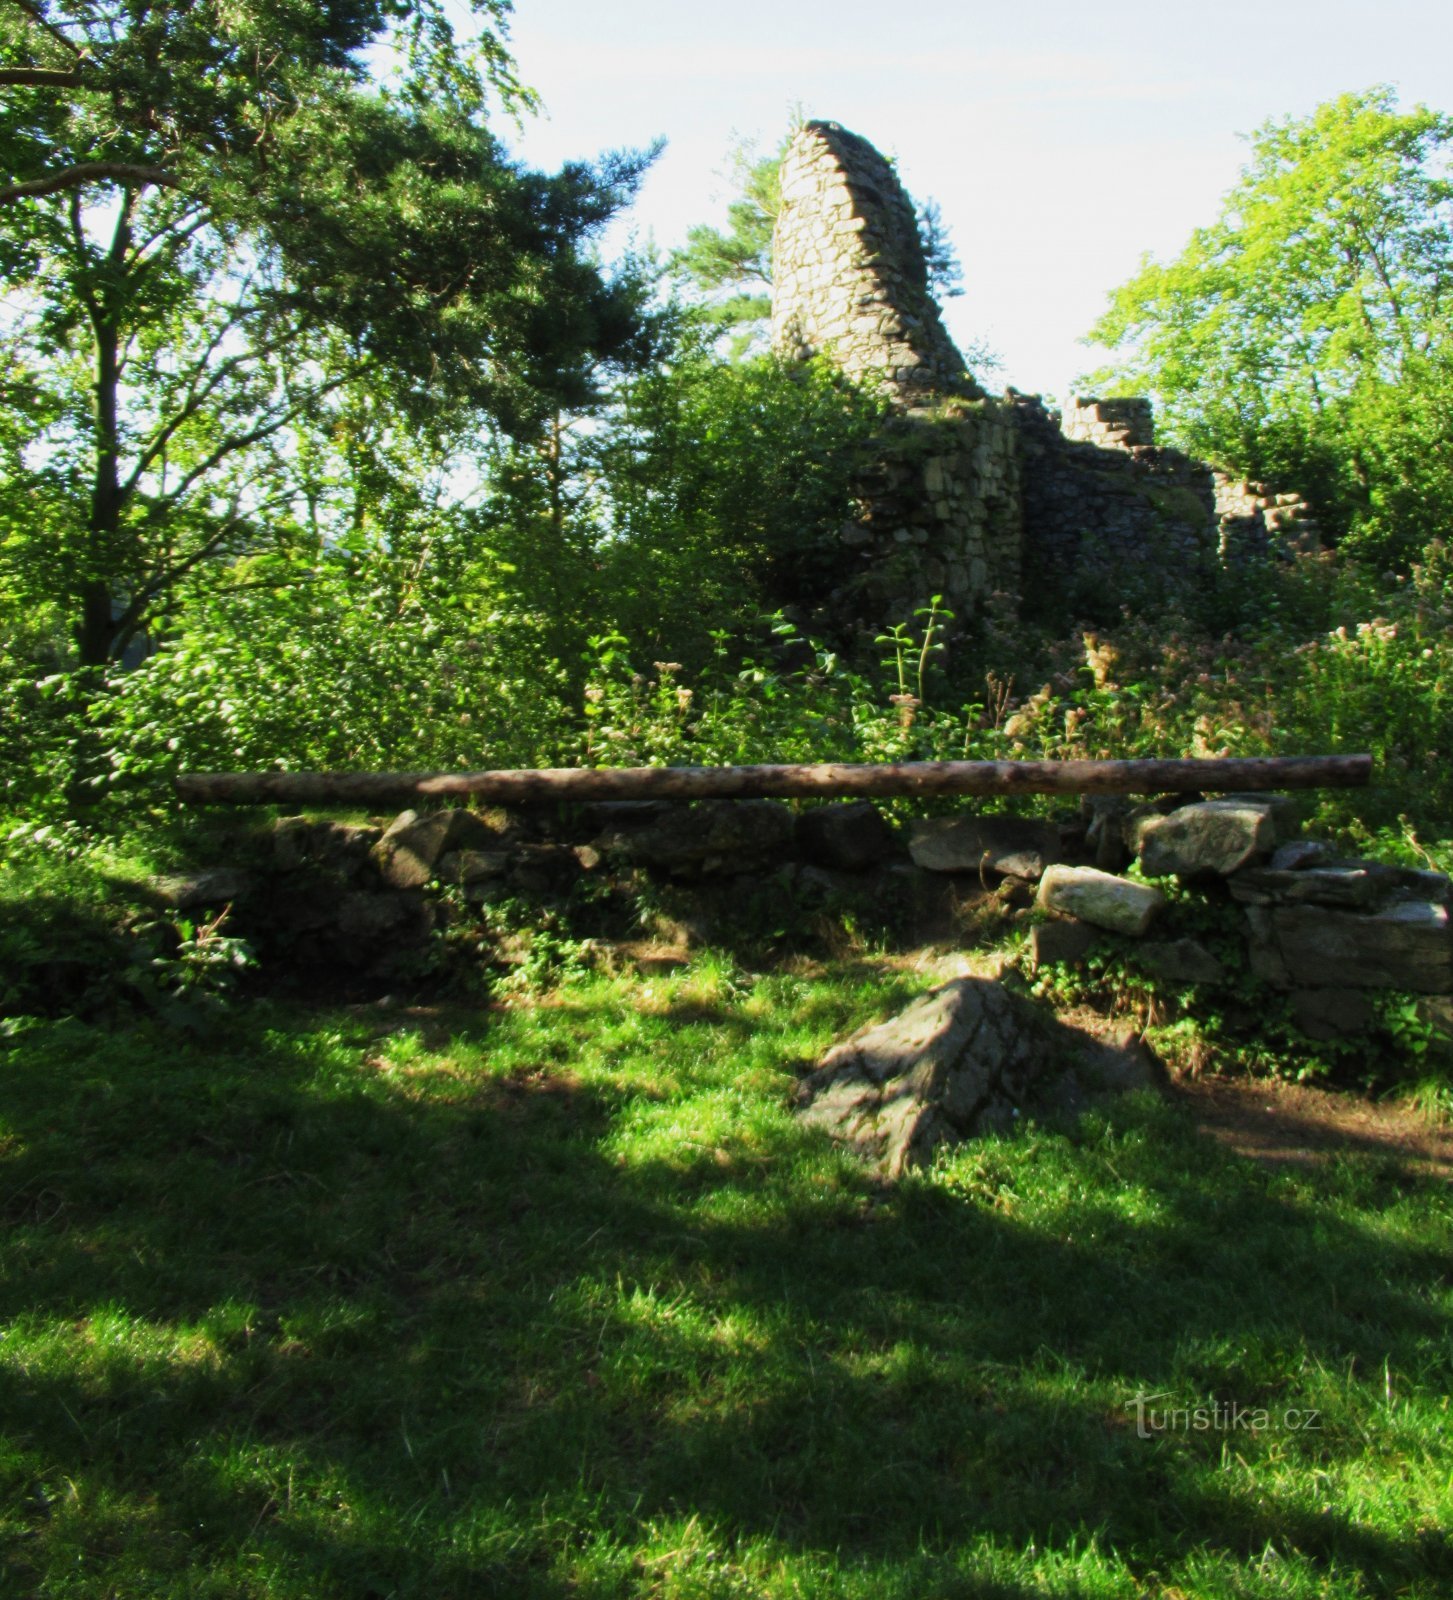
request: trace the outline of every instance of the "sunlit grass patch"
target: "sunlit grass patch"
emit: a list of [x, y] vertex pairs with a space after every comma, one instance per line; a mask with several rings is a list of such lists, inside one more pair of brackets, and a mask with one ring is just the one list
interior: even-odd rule
[[[109, 1035], [77, 1024], [43, 1024], [10, 1041], [0, 1066], [2, 1528], [16, 1593], [303, 1596], [509, 1594], [834, 1596], [1408, 1595], [1433, 1600], [1453, 1579], [1447, 1470], [1453, 1203], [1446, 1189], [1364, 1157], [1271, 1173], [1199, 1139], [1172, 1107], [1138, 1096], [1067, 1126], [1035, 1126], [958, 1149], [890, 1190], [790, 1115], [795, 1072], [835, 1038], [896, 1008], [928, 978], [851, 963], [812, 976], [755, 975], [720, 957], [664, 978], [591, 978], [491, 1011], [363, 1009], [320, 1015], [238, 1006], [228, 1035], [203, 1048], [160, 1026]], [[1145, 1396], [1173, 1410], [1235, 1405], [1264, 1409], [1277, 1426], [1214, 1429], [1138, 1417]], [[1317, 1413], [1317, 1428], [1287, 1427], [1288, 1410]]]

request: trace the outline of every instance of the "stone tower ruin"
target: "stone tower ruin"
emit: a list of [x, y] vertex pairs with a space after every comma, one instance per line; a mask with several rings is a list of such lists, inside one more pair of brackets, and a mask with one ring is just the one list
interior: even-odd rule
[[856, 515], [840, 532], [839, 581], [816, 619], [838, 631], [874, 633], [887, 622], [906, 620], [933, 595], [941, 595], [960, 617], [995, 589], [1018, 590], [1022, 520], [1012, 417], [977, 386], [945, 328], [932, 294], [912, 204], [888, 162], [867, 141], [831, 122], [808, 122], [796, 133], [783, 161], [781, 206], [774, 239], [773, 339], [776, 350], [791, 359], [825, 356], [852, 380], [879, 388], [891, 409], [872, 464], [859, 476]]
[[809, 122], [799, 132], [786, 152], [781, 171], [781, 206], [774, 236], [773, 344], [782, 353], [801, 358], [830, 351], [840, 368], [853, 379], [876, 379], [903, 405], [953, 394], [981, 396], [945, 328], [932, 295], [913, 206], [887, 160], [865, 140], [832, 122]]
[[1315, 529], [1300, 498], [1234, 482], [1178, 451], [1156, 445], [1149, 401], [1077, 399], [1063, 422], [1035, 396], [1010, 392], [990, 399], [968, 371], [933, 298], [913, 206], [888, 161], [868, 141], [832, 122], [812, 121], [799, 128], [784, 157], [775, 237], [772, 334], [775, 350], [790, 360], [826, 357], [849, 379], [876, 389], [888, 400], [889, 415], [876, 442], [875, 459], [857, 476], [855, 517], [842, 528], [834, 589], [820, 597], [813, 621], [840, 634], [868, 634], [908, 617], [932, 596], [941, 594], [962, 621], [991, 597], [1101, 596], [1102, 606], [1195, 585], [1221, 561], [1315, 543]]

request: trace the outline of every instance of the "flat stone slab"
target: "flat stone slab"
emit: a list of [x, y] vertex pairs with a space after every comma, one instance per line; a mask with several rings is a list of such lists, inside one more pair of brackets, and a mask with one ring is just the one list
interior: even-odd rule
[[467, 886], [483, 880], [499, 878], [507, 872], [516, 858], [510, 851], [484, 851], [471, 849], [451, 852], [438, 860], [436, 871], [441, 882], [459, 884]]
[[167, 875], [152, 880], [157, 899], [168, 908], [181, 911], [203, 908], [217, 908], [246, 895], [256, 887], [256, 880], [251, 873], [239, 869], [215, 868], [189, 875]]
[[273, 858], [275, 867], [284, 871], [315, 865], [352, 869], [366, 862], [370, 849], [380, 837], [381, 829], [370, 825], [342, 823], [327, 819], [296, 816], [277, 819], [272, 828]]
[[1298, 839], [1279, 846], [1271, 856], [1268, 866], [1272, 871], [1298, 871], [1327, 864], [1333, 859], [1336, 853], [1332, 845], [1322, 840], [1310, 839]]
[[1060, 831], [1053, 824], [1009, 816], [922, 819], [910, 825], [909, 852], [918, 867], [934, 872], [991, 872], [1032, 882], [1039, 880], [1047, 866], [1060, 858]]
[[1316, 867], [1278, 869], [1273, 865], [1263, 868], [1247, 868], [1228, 879], [1232, 898], [1249, 905], [1310, 904], [1361, 910], [1367, 910], [1397, 902], [1449, 903], [1450, 880], [1442, 874], [1370, 861], [1334, 861]]
[[1453, 993], [1453, 935], [1448, 906], [1436, 902], [1397, 902], [1368, 914], [1307, 905], [1250, 908], [1247, 913], [1252, 932], [1252, 966], [1258, 974], [1294, 988], [1386, 988], [1436, 994]]
[[1053, 865], [1046, 870], [1040, 884], [1036, 904], [1042, 909], [1077, 918], [1096, 927], [1135, 937], [1143, 936], [1166, 904], [1165, 896], [1157, 889], [1087, 867]]
[[1230, 894], [1239, 903], [1261, 905], [1302, 903], [1354, 909], [1368, 909], [1384, 897], [1384, 887], [1375, 874], [1359, 868], [1310, 867], [1280, 870], [1269, 868], [1246, 868], [1229, 879]]

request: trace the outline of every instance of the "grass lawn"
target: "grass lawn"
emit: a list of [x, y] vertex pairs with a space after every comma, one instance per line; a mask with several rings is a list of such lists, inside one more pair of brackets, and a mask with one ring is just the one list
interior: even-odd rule
[[677, 977], [594, 979], [505, 1011], [315, 1013], [240, 1003], [205, 1037], [149, 1023], [115, 1034], [75, 1023], [32, 1023], [0, 1044], [0, 1329], [0, 1594], [97, 1597], [856, 1596], [1441, 1596], [1453, 1593], [1453, 1192], [1375, 1156], [1272, 1172], [1198, 1137], [1175, 1107], [1139, 1096], [1066, 1130], [1034, 1128], [974, 1146], [890, 1191], [794, 1124], [786, 1108], [793, 1065], [928, 980], [845, 965], [821, 977], [750, 977], [709, 956]]

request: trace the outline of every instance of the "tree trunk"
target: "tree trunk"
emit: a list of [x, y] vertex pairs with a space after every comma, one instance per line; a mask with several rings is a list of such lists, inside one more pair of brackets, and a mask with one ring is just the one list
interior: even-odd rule
[[[84, 668], [104, 667], [112, 660], [114, 639], [112, 608], [119, 555], [123, 495], [121, 486], [119, 420], [120, 330], [116, 301], [120, 290], [114, 281], [103, 281], [93, 291], [88, 302], [95, 346], [94, 415], [94, 472], [87, 532], [86, 559], [79, 598], [80, 608], [76, 636], [79, 665]], [[125, 256], [129, 243], [130, 192], [126, 192], [107, 256], [112, 278], [125, 270]]]
[[804, 798], [1093, 793], [1146, 794], [1362, 786], [1369, 782], [1371, 755], [1102, 761], [928, 762], [770, 766], [507, 770], [460, 773], [275, 772], [232, 774], [181, 774], [173, 781], [183, 803], [325, 805], [446, 804], [469, 797], [497, 805], [550, 801], [728, 798]]

